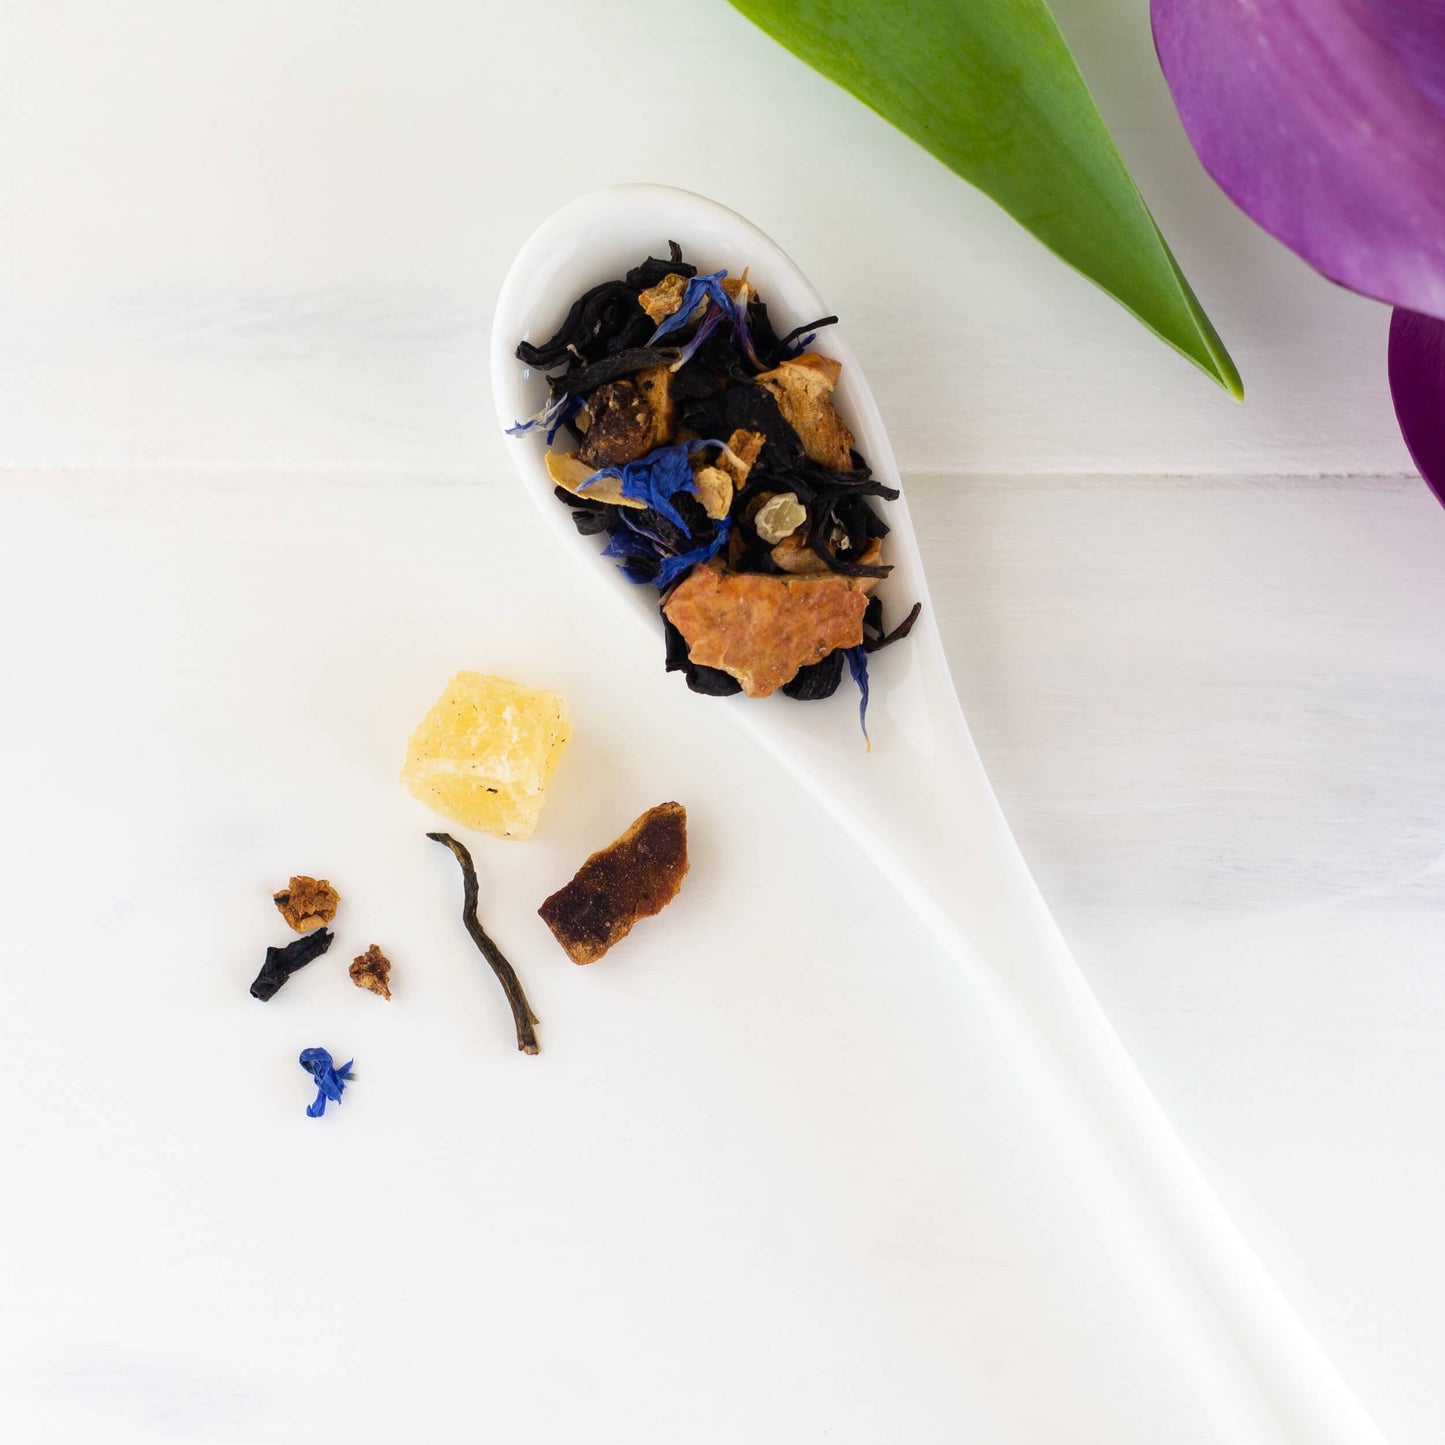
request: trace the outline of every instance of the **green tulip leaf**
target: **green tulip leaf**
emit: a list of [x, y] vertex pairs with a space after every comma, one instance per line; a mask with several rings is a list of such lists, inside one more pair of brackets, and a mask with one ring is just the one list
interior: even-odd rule
[[1160, 337], [1238, 398], [1244, 394], [1238, 372], [1181, 271], [1122, 160], [1045, 0], [733, 0], [737, 9], [808, 64], [843, 87], [1000, 205], [1050, 250], [1106, 291]]

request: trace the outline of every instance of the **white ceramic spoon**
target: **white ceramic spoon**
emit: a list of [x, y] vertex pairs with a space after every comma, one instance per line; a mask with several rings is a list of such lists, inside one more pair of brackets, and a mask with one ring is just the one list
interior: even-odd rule
[[[999, 1013], [1024, 1022], [1017, 1035], [1074, 1095], [1098, 1126], [1101, 1167], [1113, 1167], [1141, 1209], [1154, 1246], [1165, 1250], [1213, 1359], [1200, 1364], [1227, 1375], [1242, 1429], [1234, 1442], [1286, 1441], [1293, 1445], [1383, 1445], [1382, 1438], [1233, 1226], [1119, 1043], [1047, 911], [1001, 813], [962, 716], [932, 613], [915, 536], [904, 500], [880, 506], [892, 528], [885, 557], [896, 569], [881, 591], [890, 627], [916, 599], [924, 611], [908, 640], [872, 657], [871, 752], [865, 752], [857, 725], [857, 697], [848, 680], [828, 702], [698, 698], [698, 706], [723, 709], [783, 764], [876, 863]], [[516, 343], [552, 336], [576, 295], [678, 242], [700, 270], [748, 271], [779, 333], [829, 312], [803, 274], [774, 243], [742, 217], [691, 192], [634, 184], [595, 192], [566, 205], [542, 224], [521, 249], [502, 287], [494, 321], [491, 364], [496, 410], [503, 426], [533, 414], [547, 398], [545, 382], [514, 359]], [[544, 468], [545, 440], [536, 433], [511, 441], [518, 472], [561, 544], [638, 625], [637, 645], [662, 654], [655, 590], [629, 584], [600, 552], [600, 540], [579, 537]], [[816, 347], [844, 364], [836, 401], [876, 477], [900, 486], [892, 450], [873, 396], [845, 337], [845, 325], [820, 332]]]

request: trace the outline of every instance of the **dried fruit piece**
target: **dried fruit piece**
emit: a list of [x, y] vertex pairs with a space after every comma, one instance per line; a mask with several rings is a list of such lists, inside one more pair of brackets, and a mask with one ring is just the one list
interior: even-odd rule
[[746, 482], [751, 468], [756, 462], [766, 440], [762, 433], [739, 428], [734, 430], [728, 438], [724, 452], [717, 465], [731, 477], [736, 488], [741, 489]]
[[715, 466], [705, 466], [696, 471], [693, 478], [699, 499], [707, 516], [715, 521], [728, 517], [734, 495], [734, 487], [732, 479], [726, 472]]
[[588, 400], [589, 423], [585, 441], [578, 453], [579, 460], [595, 468], [620, 465], [644, 455], [649, 448], [652, 431], [652, 414], [632, 380], [620, 380], [598, 388]]
[[671, 368], [664, 364], [642, 369], [630, 377], [599, 387], [588, 400], [586, 410], [578, 417], [579, 425], [585, 424], [585, 439], [577, 454], [579, 461], [593, 469], [620, 466], [642, 457], [670, 438], [676, 419], [676, 408], [671, 396]]
[[289, 927], [299, 933], [308, 933], [334, 921], [340, 897], [326, 879], [319, 880], [302, 875], [293, 875], [287, 888], [273, 894], [273, 900]]
[[578, 964], [594, 962], [630, 932], [639, 920], [656, 914], [675, 897], [688, 870], [685, 808], [677, 802], [664, 802], [641, 815], [614, 843], [590, 856], [569, 883], [548, 898], [537, 911], [571, 959]]
[[579, 459], [578, 454], [548, 451], [544, 457], [550, 479], [566, 491], [585, 500], [642, 510], [646, 503], [640, 499], [630, 499], [623, 496], [621, 478], [614, 476], [603, 476], [588, 484], [596, 475], [598, 469], [588, 466]]
[[760, 375], [755, 379], [771, 392], [783, 417], [796, 432], [809, 459], [835, 470], [852, 470], [853, 437], [832, 403], [831, 395], [841, 375], [841, 363], [816, 353], [806, 353]]
[[771, 495], [759, 509], [753, 519], [754, 528], [761, 540], [770, 544], [776, 544], [793, 535], [807, 520], [807, 512], [793, 492], [785, 492]]
[[836, 649], [862, 643], [862, 617], [867, 604], [863, 580], [835, 574], [779, 577], [762, 574], [729, 572], [715, 563], [696, 567], [673, 590], [662, 610], [686, 640], [691, 662], [723, 670], [737, 679], [750, 697], [766, 697], [793, 678], [800, 668], [817, 662]]
[[655, 324], [659, 324], [677, 311], [682, 302], [688, 278], [676, 273], [670, 273], [655, 285], [641, 292], [637, 298], [639, 304]]
[[409, 740], [402, 778], [413, 795], [439, 812], [467, 826], [509, 838], [527, 838], [534, 832], [550, 779], [571, 737], [566, 701], [554, 692], [529, 689], [503, 678], [463, 670], [455, 675]]
[[390, 962], [376, 944], [371, 944], [365, 953], [355, 958], [348, 969], [353, 984], [378, 994], [389, 1001], [391, 997], [389, 985]]
[[794, 575], [814, 575], [826, 573], [830, 570], [825, 562], [807, 543], [802, 535], [790, 535], [772, 548], [770, 554], [771, 560], [784, 572]]

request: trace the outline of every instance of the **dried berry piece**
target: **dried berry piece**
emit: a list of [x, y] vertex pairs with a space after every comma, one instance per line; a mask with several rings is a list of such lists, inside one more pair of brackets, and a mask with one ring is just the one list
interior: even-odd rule
[[569, 883], [547, 899], [538, 911], [570, 958], [579, 965], [595, 961], [628, 934], [640, 919], [656, 914], [675, 897], [688, 870], [685, 808], [677, 802], [665, 802], [644, 813], [613, 844], [589, 857]]
[[286, 922], [295, 932], [306, 934], [334, 921], [340, 897], [326, 879], [319, 880], [305, 876], [292, 876], [287, 888], [274, 894], [273, 899]]
[[652, 448], [653, 414], [642, 393], [632, 380], [619, 380], [598, 388], [588, 399], [587, 409], [590, 414], [590, 425], [586, 431], [586, 440], [578, 453], [579, 460], [595, 469], [610, 466], [619, 466], [643, 456]]
[[391, 964], [376, 944], [371, 944], [365, 953], [355, 958], [349, 968], [350, 977], [355, 985], [380, 995], [389, 1001], [391, 996], [388, 982]]
[[282, 948], [268, 947], [264, 964], [250, 987], [251, 995], [261, 1001], [269, 1001], [295, 972], [326, 952], [335, 936], [324, 928], [306, 934]]

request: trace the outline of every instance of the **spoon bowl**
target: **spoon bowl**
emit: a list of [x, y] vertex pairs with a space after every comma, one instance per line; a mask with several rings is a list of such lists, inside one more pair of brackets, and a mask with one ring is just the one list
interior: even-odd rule
[[[870, 752], [865, 752], [848, 683], [825, 702], [800, 703], [786, 698], [695, 698], [696, 706], [727, 709], [740, 728], [776, 758], [869, 856], [960, 967], [1009, 1038], [1077, 1104], [1100, 1170], [1109, 1172], [1137, 1207], [1143, 1246], [1157, 1250], [1179, 1283], [1181, 1309], [1193, 1311], [1203, 1366], [1235, 1397], [1244, 1439], [1318, 1445], [1384, 1445], [1379, 1434], [1233, 1226], [1127, 1056], [1052, 921], [1006, 824], [965, 724], [932, 611], [914, 529], [905, 499], [876, 503], [890, 526], [884, 559], [894, 570], [878, 591], [890, 627], [917, 601], [923, 612], [909, 637], [871, 658]], [[516, 344], [552, 336], [576, 295], [678, 242], [699, 270], [747, 271], [779, 334], [830, 312], [800, 269], [754, 225], [711, 200], [665, 187], [632, 184], [583, 195], [544, 221], [519, 252], [500, 293], [492, 337], [492, 379], [498, 418], [504, 427], [535, 413], [547, 399], [546, 381], [514, 359]], [[663, 652], [656, 591], [629, 583], [601, 553], [598, 539], [578, 536], [545, 468], [546, 441], [539, 430], [512, 440], [517, 472], [560, 542], [639, 627], [639, 644]], [[813, 348], [843, 363], [835, 402], [877, 478], [902, 488], [883, 420], [842, 325], [821, 330]]]

